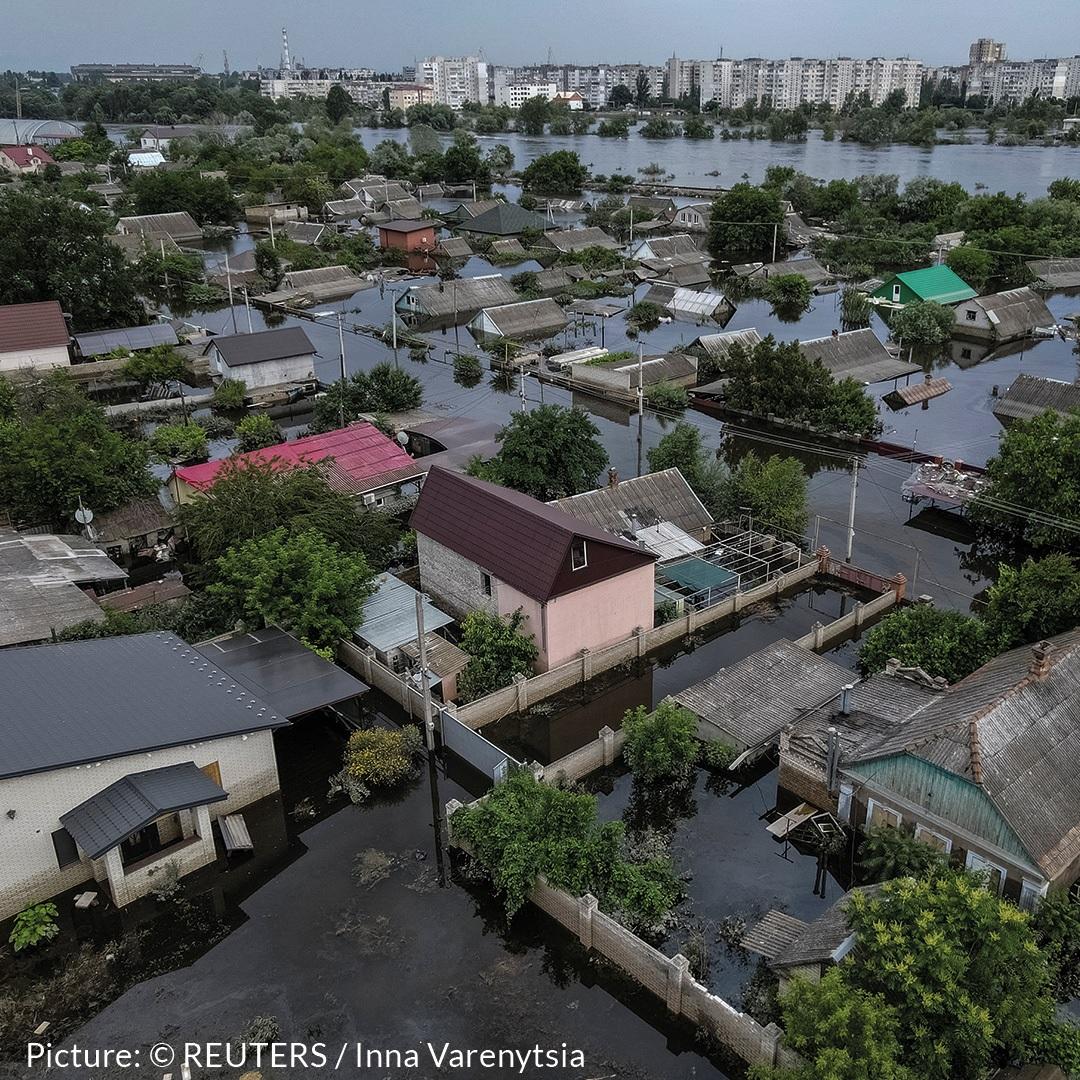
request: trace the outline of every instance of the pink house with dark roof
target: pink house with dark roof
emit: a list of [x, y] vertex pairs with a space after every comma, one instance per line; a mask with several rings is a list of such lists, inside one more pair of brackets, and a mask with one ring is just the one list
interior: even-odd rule
[[398, 444], [369, 423], [360, 422], [341, 429], [297, 439], [259, 450], [176, 469], [173, 474], [173, 495], [179, 503], [190, 502], [196, 495], [208, 492], [229, 463], [250, 462], [269, 463], [276, 471], [318, 465], [331, 487], [361, 499], [364, 505], [379, 506], [394, 492], [404, 485], [418, 482], [427, 470]]
[[630, 637], [638, 628], [652, 628], [654, 617], [654, 554], [560, 509], [513, 490], [434, 466], [429, 472], [410, 523], [417, 535], [422, 590], [459, 618], [476, 609], [505, 616], [520, 609], [525, 617], [525, 631], [531, 634], [538, 649], [537, 670], [541, 672], [576, 658], [583, 649], [595, 650]]

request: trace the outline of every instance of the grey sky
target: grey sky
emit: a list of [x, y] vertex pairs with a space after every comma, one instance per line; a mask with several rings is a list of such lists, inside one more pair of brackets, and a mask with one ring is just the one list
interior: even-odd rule
[[24, 5], [8, 0], [0, 26], [0, 69], [48, 68], [62, 70], [77, 62], [159, 61], [197, 62], [210, 71], [220, 71], [224, 47], [234, 69], [277, 63], [281, 25], [288, 25], [293, 56], [310, 64], [368, 66], [391, 71], [416, 57], [432, 54], [457, 55], [482, 50], [489, 61], [506, 64], [545, 60], [549, 47], [556, 62], [621, 61], [659, 62], [674, 51], [682, 57], [741, 56], [911, 55], [929, 64], [964, 62], [970, 41], [982, 35], [1006, 41], [1011, 58], [1080, 54], [1076, 0], [906, 0], [887, 4], [870, 0], [447, 0], [306, 0], [77, 0], [36, 0]]

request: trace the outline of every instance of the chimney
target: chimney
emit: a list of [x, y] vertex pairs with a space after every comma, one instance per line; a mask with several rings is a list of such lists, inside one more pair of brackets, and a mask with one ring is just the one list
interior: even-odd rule
[[896, 676], [900, 667], [900, 659], [892, 657], [887, 660], [884, 674], [891, 676]]
[[848, 684], [842, 687], [839, 697], [839, 706], [838, 713], [842, 716], [849, 716], [851, 709], [851, 693], [854, 688], [854, 684]]
[[838, 733], [836, 727], [830, 726], [827, 731], [826, 770], [826, 787], [830, 794], [835, 794], [839, 787], [840, 746]]
[[1051, 663], [1051, 657], [1054, 647], [1051, 642], [1044, 640], [1032, 646], [1032, 659], [1029, 669], [1029, 673], [1032, 678], [1038, 680], [1044, 679], [1050, 671]]
[[608, 486], [611, 488], [617, 487], [619, 483], [619, 475], [617, 471], [613, 466], [608, 471]]

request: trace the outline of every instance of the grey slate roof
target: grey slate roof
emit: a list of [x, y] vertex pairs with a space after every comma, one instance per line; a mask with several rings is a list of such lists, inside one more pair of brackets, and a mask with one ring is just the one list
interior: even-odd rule
[[157, 769], [129, 774], [105, 788], [60, 817], [60, 821], [87, 857], [98, 858], [130, 836], [166, 813], [225, 800], [229, 795], [191, 761]]
[[250, 334], [223, 335], [214, 338], [211, 342], [229, 368], [287, 358], [311, 356], [316, 350], [302, 327], [284, 327]]
[[317, 244], [322, 237], [326, 229], [325, 224], [305, 221], [285, 221], [282, 226], [288, 238], [298, 243], [313, 245]]
[[781, 970], [813, 964], [826, 964], [840, 960], [849, 947], [853, 936], [847, 913], [847, 906], [853, 893], [858, 892], [871, 896], [879, 894], [883, 886], [876, 884], [857, 887], [839, 898], [826, 912], [808, 924], [789, 946], [771, 959], [769, 966], [775, 970]]
[[437, 254], [452, 258], [468, 257], [473, 254], [472, 249], [464, 237], [449, 237], [440, 241], [436, 248]]
[[175, 330], [167, 323], [153, 323], [155, 324], [100, 331], [76, 335], [75, 340], [83, 357], [102, 355], [118, 348], [124, 348], [134, 351], [151, 348], [158, 345], [175, 345], [179, 343]]
[[868, 327], [799, 343], [803, 355], [812, 360], [819, 359], [835, 379], [851, 378], [865, 385], [901, 377], [922, 371], [921, 365], [907, 362], [892, 356], [871, 329]]
[[[459, 315], [478, 311], [485, 307], [516, 302], [520, 299], [508, 280], [499, 274], [471, 278], [465, 278], [441, 283], [411, 287], [398, 301], [398, 310], [431, 316], [451, 315], [456, 311]], [[405, 302], [408, 296], [417, 302], [409, 305]]]
[[543, 231], [547, 224], [547, 220], [544, 216], [524, 208], [517, 204], [499, 202], [478, 215], [462, 222], [461, 226], [465, 231], [504, 237], [515, 236], [527, 231]]
[[275, 712], [289, 720], [364, 694], [369, 689], [363, 682], [312, 651], [291, 635], [275, 626], [247, 633], [236, 633], [213, 641], [201, 643], [196, 648], [205, 658], [269, 705]]
[[959, 305], [956, 310], [957, 333], [962, 334], [966, 321], [962, 310], [975, 306], [985, 313], [993, 326], [998, 340], [1004, 341], [1029, 335], [1035, 328], [1054, 326], [1055, 320], [1042, 297], [1029, 288], [1023, 287], [974, 298]]
[[38, 646], [0, 651], [0, 685], [6, 689], [0, 704], [0, 778], [57, 769], [286, 725], [288, 721], [173, 634], [161, 632]]
[[188, 212], [176, 212], [125, 217], [118, 218], [117, 229], [121, 234], [146, 236], [166, 235], [177, 241], [187, 241], [202, 238], [202, 231]]
[[803, 277], [813, 286], [834, 280], [835, 275], [826, 269], [816, 258], [804, 257], [770, 263], [755, 263], [735, 265], [731, 268], [737, 276], [760, 276], [765, 278], [784, 275], [798, 275]]
[[1051, 638], [1050, 670], [1041, 678], [1031, 677], [1032, 647], [1026, 645], [1000, 655], [945, 691], [909, 721], [865, 748], [852, 762], [856, 764], [905, 753], [960, 776], [981, 789], [1047, 876], [1052, 879], [1080, 855], [1080, 771], [1076, 767], [1075, 745], [1080, 737], [1080, 628]]
[[[417, 639], [415, 603], [417, 590], [388, 572], [376, 576], [374, 593], [365, 603], [362, 622], [354, 632], [357, 639], [385, 653]], [[423, 603], [425, 634], [454, 622], [453, 617], [441, 611], [425, 597]]]
[[689, 350], [701, 350], [711, 357], [722, 359], [726, 358], [731, 347], [736, 344], [741, 345], [748, 350], [752, 349], [763, 340], [755, 327], [748, 329], [701, 335], [693, 340], [688, 347]]
[[675, 695], [675, 700], [695, 714], [706, 725], [698, 731], [736, 741], [742, 749], [772, 743], [786, 725], [795, 721], [807, 710], [817, 708], [852, 681], [852, 672], [783, 638]]
[[[507, 338], [527, 338], [547, 336], [565, 328], [569, 319], [554, 299], [545, 298], [531, 301], [521, 301], [483, 309], [470, 324], [470, 328], [494, 333]], [[486, 322], [494, 325], [494, 331], [487, 329]]]
[[152, 532], [169, 528], [176, 524], [173, 515], [164, 508], [156, 496], [131, 501], [111, 511], [95, 515], [91, 526], [96, 542], [105, 543], [143, 536]]
[[544, 233], [543, 239], [537, 241], [538, 245], [553, 248], [560, 252], [575, 252], [591, 247], [599, 247], [611, 250], [619, 250], [619, 245], [613, 238], [597, 226], [578, 229], [549, 231]]
[[1047, 411], [1065, 413], [1080, 409], [1080, 383], [1064, 381], [1024, 374], [1020, 374], [993, 407], [993, 413], [1001, 421], [1017, 419], [1025, 420], [1034, 418]]
[[700, 532], [711, 524], [712, 517], [687, 482], [678, 468], [672, 468], [621, 481], [615, 484], [558, 500], [553, 504], [573, 515], [630, 540], [637, 530], [667, 521], [692, 534]]
[[1031, 260], [1026, 263], [1027, 267], [1039, 281], [1052, 288], [1064, 288], [1080, 286], [1080, 258]]
[[707, 262], [709, 257], [706, 253], [701, 250], [689, 234], [684, 233], [667, 236], [660, 236], [652, 237], [643, 242], [641, 246], [647, 245], [655, 259], [664, 259], [672, 256], [683, 255], [690, 255]]
[[347, 266], [337, 265], [319, 267], [303, 270], [291, 270], [284, 275], [284, 283], [295, 290], [303, 290], [326, 285], [341, 285], [345, 287], [355, 284], [357, 291], [362, 283], [358, 275]]

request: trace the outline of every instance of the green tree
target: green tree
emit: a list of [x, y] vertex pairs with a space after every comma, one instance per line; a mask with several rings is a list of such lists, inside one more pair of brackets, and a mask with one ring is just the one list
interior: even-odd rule
[[150, 471], [147, 444], [128, 439], [110, 427], [103, 411], [77, 388], [66, 371], [52, 372], [38, 383], [16, 388], [0, 377], [0, 504], [15, 521], [70, 531], [79, 500], [99, 514], [136, 499], [154, 495], [159, 484]]
[[777, 312], [800, 316], [809, 308], [812, 292], [810, 282], [800, 274], [781, 274], [770, 277], [765, 284], [764, 296]]
[[914, 347], [931, 347], [943, 344], [951, 338], [955, 325], [955, 313], [952, 308], [932, 301], [912, 301], [891, 315], [889, 321], [890, 332], [893, 339]]
[[664, 139], [675, 138], [682, 134], [682, 130], [679, 125], [663, 117], [653, 117], [641, 126], [639, 134], [645, 139]]
[[142, 396], [155, 396], [168, 390], [172, 382], [190, 383], [194, 377], [185, 357], [169, 345], [159, 345], [132, 355], [124, 364], [121, 370], [121, 376], [137, 383]]
[[649, 102], [651, 95], [651, 85], [649, 77], [645, 70], [639, 70], [636, 75], [634, 89], [634, 100], [638, 108], [644, 108]]
[[546, 123], [552, 118], [552, 107], [550, 101], [545, 97], [538, 95], [525, 100], [518, 109], [517, 120], [518, 129], [527, 135], [543, 135]]
[[994, 256], [989, 252], [967, 245], [961, 245], [948, 252], [945, 259], [946, 265], [976, 289], [982, 289], [993, 274], [994, 266]]
[[726, 258], [733, 254], [762, 252], [771, 247], [775, 227], [783, 222], [784, 214], [779, 195], [774, 192], [742, 182], [734, 186], [713, 202], [707, 239], [708, 250], [716, 257]]
[[1038, 560], [1028, 559], [1018, 568], [1000, 564], [997, 581], [988, 589], [988, 604], [982, 616], [995, 649], [1004, 651], [1017, 645], [1043, 640], [1080, 625], [1080, 570], [1073, 559], [1063, 554], [1053, 554]]
[[0, 197], [0, 234], [5, 240], [0, 246], [0, 305], [55, 300], [72, 316], [73, 329], [80, 331], [142, 323], [146, 316], [137, 296], [134, 275], [120, 249], [105, 237], [114, 230], [111, 218], [96, 211], [88, 212], [67, 199], [20, 190]]
[[338, 124], [350, 114], [353, 108], [353, 102], [347, 91], [339, 84], [334, 84], [329, 91], [325, 103], [326, 115], [332, 124]]
[[520, 631], [525, 619], [519, 608], [507, 618], [477, 610], [469, 613], [462, 621], [461, 647], [471, 658], [459, 677], [458, 688], [465, 701], [474, 700], [510, 684], [516, 674], [529, 675], [538, 654], [532, 635], [527, 635]]
[[1066, 889], [1054, 889], [1042, 899], [1034, 915], [1033, 924], [1037, 942], [1047, 959], [1051, 974], [1052, 991], [1057, 1002], [1066, 1002], [1080, 995], [1080, 902]]
[[628, 138], [630, 129], [630, 122], [628, 118], [622, 117], [610, 117], [601, 121], [597, 128], [597, 135], [601, 137], [614, 138]]
[[159, 462], [167, 464], [176, 464], [208, 460], [209, 452], [209, 444], [206, 429], [194, 420], [159, 425], [150, 436], [149, 443], [152, 457]]
[[621, 84], [617, 84], [611, 91], [608, 102], [610, 108], [615, 109], [622, 109], [633, 102], [634, 98], [633, 92], [628, 86]]
[[531, 162], [522, 173], [523, 188], [527, 191], [540, 193], [573, 194], [580, 192], [588, 180], [588, 170], [574, 151], [558, 150], [538, 157]]
[[884, 997], [896, 1012], [903, 1059], [918, 1077], [928, 1080], [979, 1080], [993, 1057], [1010, 1058], [1024, 1053], [1038, 1033], [1052, 1021], [1046, 961], [1035, 944], [1029, 917], [966, 873], [946, 872], [922, 880], [906, 877], [887, 882], [877, 894], [853, 893], [847, 905], [849, 922], [857, 937], [853, 962], [843, 968], [847, 984]]
[[418, 379], [388, 362], [382, 362], [367, 372], [357, 372], [345, 380], [337, 380], [316, 403], [312, 411], [311, 431], [316, 433], [335, 430], [341, 426], [343, 409], [345, 424], [351, 423], [364, 414], [404, 412], [420, 407], [423, 400], [423, 385]]
[[699, 744], [696, 736], [698, 719], [690, 712], [679, 706], [670, 698], [665, 698], [652, 712], [642, 704], [624, 714], [622, 728], [626, 736], [623, 753], [626, 761], [636, 778], [650, 784], [685, 779], [693, 772], [699, 753]]
[[742, 457], [720, 485], [715, 509], [718, 517], [735, 517], [746, 507], [752, 513], [756, 528], [767, 529], [771, 528], [798, 535], [805, 533], [808, 519], [807, 496], [807, 478], [802, 465], [797, 458], [771, 455], [763, 460], [751, 451]]
[[512, 170], [514, 165], [514, 156], [508, 145], [499, 143], [491, 147], [485, 156], [485, 162], [490, 172], [499, 176], [504, 176]]
[[791, 1069], [756, 1066], [750, 1070], [751, 1080], [917, 1080], [917, 1076], [901, 1063], [902, 1054], [896, 1014], [885, 998], [850, 986], [839, 968], [832, 968], [816, 984], [796, 978], [781, 999], [785, 1045], [803, 1058], [803, 1064]]
[[350, 638], [361, 621], [364, 603], [373, 590], [373, 575], [362, 555], [344, 552], [313, 530], [297, 533], [282, 528], [239, 544], [217, 559], [208, 594], [233, 618], [255, 629], [278, 625], [316, 648], [334, 648], [340, 637]]
[[488, 163], [481, 155], [478, 143], [472, 133], [459, 129], [454, 134], [452, 142], [446, 151], [443, 160], [443, 174], [445, 179], [452, 182], [474, 181], [478, 184], [486, 186], [490, 184], [492, 177]]
[[890, 657], [899, 659], [902, 665], [920, 667], [932, 677], [943, 677], [950, 683], [957, 682], [978, 668], [993, 655], [993, 648], [982, 620], [953, 611], [936, 608], [929, 604], [914, 604], [893, 611], [869, 631], [859, 651], [859, 665], [865, 675], [883, 671]]
[[130, 187], [137, 214], [157, 214], [182, 211], [188, 212], [198, 224], [230, 224], [239, 218], [239, 207], [227, 180], [202, 177], [197, 169], [175, 171], [144, 170], [132, 180]]
[[714, 518], [719, 517], [721, 491], [727, 479], [726, 472], [720, 464], [715, 454], [709, 454], [703, 445], [701, 431], [695, 424], [679, 420], [660, 440], [657, 445], [647, 450], [647, 460], [650, 473], [678, 467], [687, 482]]
[[237, 438], [237, 453], [245, 453], [273, 446], [284, 441], [282, 433], [271, 417], [265, 413], [252, 413], [242, 418], [236, 425], [235, 434]]
[[554, 405], [543, 405], [530, 412], [514, 413], [509, 423], [495, 435], [500, 448], [494, 459], [473, 470], [485, 478], [513, 488], [544, 502], [594, 489], [598, 475], [608, 466], [608, 457], [599, 439], [599, 430], [582, 410]]
[[685, 138], [695, 140], [712, 140], [715, 136], [715, 130], [712, 124], [699, 114], [687, 118], [682, 126], [682, 133]]
[[859, 851], [859, 866], [863, 881], [880, 882], [906, 876], [921, 878], [944, 869], [948, 865], [945, 857], [937, 850], [904, 830], [888, 826], [870, 827]]
[[[1064, 415], [1048, 411], [1030, 420], [1013, 422], [1005, 431], [998, 454], [987, 463], [988, 488], [969, 505], [972, 518], [986, 529], [1006, 534], [1038, 551], [1076, 551], [1079, 547], [1076, 534], [1056, 526], [1051, 518], [1078, 519], [1080, 513], [1080, 412]], [[1022, 508], [1019, 515], [1005, 512], [1013, 508]]]

